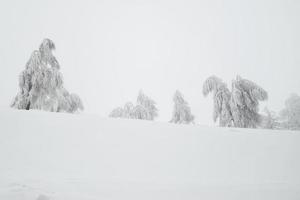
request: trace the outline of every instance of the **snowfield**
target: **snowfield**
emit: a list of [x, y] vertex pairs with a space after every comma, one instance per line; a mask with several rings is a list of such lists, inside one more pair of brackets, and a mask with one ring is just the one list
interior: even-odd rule
[[300, 131], [280, 131], [208, 127], [196, 125], [177, 125], [167, 123], [120, 119], [107, 119], [91, 115], [76, 115], [34, 111], [2, 110], [0, 114], [0, 200], [122, 200], [255, 200], [300, 200]]

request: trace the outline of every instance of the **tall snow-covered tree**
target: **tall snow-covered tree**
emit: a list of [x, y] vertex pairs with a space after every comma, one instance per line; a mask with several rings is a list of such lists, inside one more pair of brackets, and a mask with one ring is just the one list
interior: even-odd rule
[[248, 128], [255, 128], [259, 125], [261, 121], [261, 117], [258, 112], [259, 110], [259, 101], [267, 100], [268, 96], [267, 92], [262, 88], [250, 80], [244, 79], [239, 76], [237, 76], [235, 80], [232, 81], [232, 86], [230, 106], [234, 124], [235, 127]]
[[211, 76], [204, 82], [202, 91], [204, 96], [206, 96], [210, 93], [212, 92], [213, 94], [213, 119], [215, 123], [219, 118], [219, 126], [225, 127], [226, 126], [231, 126], [232, 124], [232, 117], [231, 113], [230, 102], [231, 94], [225, 83], [219, 78], [215, 76]]
[[181, 123], [186, 124], [193, 123], [194, 117], [191, 112], [191, 110], [188, 104], [185, 100], [183, 95], [177, 90], [174, 95], [173, 97], [174, 105], [173, 114], [172, 118], [170, 122], [174, 123], [183, 124]]
[[285, 102], [285, 107], [280, 113], [281, 119], [282, 117], [282, 122], [283, 128], [293, 130], [300, 130], [300, 96], [299, 96], [296, 94], [291, 94], [291, 95]]
[[53, 54], [53, 50], [55, 50], [55, 46], [53, 42], [49, 39], [44, 39], [38, 50], [35, 50], [32, 54], [24, 69], [21, 73], [19, 77], [19, 86], [20, 90], [14, 99], [11, 105], [13, 108], [29, 110], [30, 109], [36, 109], [55, 112], [66, 112], [73, 113], [83, 109], [83, 105], [81, 100], [78, 95], [70, 93], [63, 87], [63, 80], [62, 75], [59, 70], [60, 68], [59, 64]]
[[145, 109], [139, 109], [140, 113], [141, 111], [146, 112], [142, 114], [139, 116], [143, 116], [143, 119], [148, 120], [154, 120], [154, 118], [158, 116], [158, 110], [156, 106], [156, 102], [154, 100], [147, 96], [141, 91], [140, 91], [137, 98], [137, 106], [139, 106]]

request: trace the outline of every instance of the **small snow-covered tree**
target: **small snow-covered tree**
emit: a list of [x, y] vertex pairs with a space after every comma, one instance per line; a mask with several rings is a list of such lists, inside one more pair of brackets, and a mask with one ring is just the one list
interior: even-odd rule
[[138, 96], [137, 99], [137, 103], [135, 106], [132, 102], [127, 102], [124, 106], [124, 108], [117, 108], [112, 111], [109, 116], [112, 117], [116, 117], [133, 119], [150, 120], [154, 120], [154, 118], [158, 115], [157, 112], [156, 104], [152, 99], [147, 96], [141, 91], [140, 91]]
[[119, 107], [118, 107], [113, 110], [112, 111], [109, 115], [109, 117], [118, 118], [122, 118], [123, 116], [124, 111], [123, 108]]
[[111, 114], [110, 112], [109, 117], [120, 118], [124, 118], [133, 119], [135, 118], [134, 114], [134, 110], [135, 108], [133, 104], [134, 103], [128, 102], [124, 105], [123, 109], [122, 107], [118, 107], [111, 111]]
[[188, 104], [185, 100], [183, 95], [177, 90], [174, 95], [173, 97], [174, 105], [173, 114], [172, 118], [170, 122], [174, 123], [183, 124], [181, 123], [186, 124], [193, 123], [194, 117], [191, 112], [191, 110]]
[[133, 103], [129, 102], [128, 102], [124, 105], [123, 112], [123, 116], [124, 118], [135, 119], [135, 117], [133, 113], [134, 107]]
[[263, 111], [264, 113], [261, 117], [262, 119], [261, 124], [261, 128], [270, 129], [277, 129], [279, 128], [279, 124], [278, 119], [275, 112], [270, 110], [269, 110], [266, 106]]
[[231, 113], [230, 102], [231, 94], [225, 83], [219, 78], [215, 76], [211, 76], [204, 82], [202, 91], [204, 96], [206, 96], [210, 93], [212, 92], [213, 94], [213, 102], [214, 100], [213, 107], [214, 105], [213, 112], [213, 119], [215, 123], [219, 117], [219, 125], [223, 127], [226, 126], [231, 126], [232, 124], [232, 117]]
[[149, 113], [146, 108], [141, 105], [137, 105], [133, 108], [132, 115], [134, 119], [139, 119], [143, 120], [146, 119], [146, 120], [150, 119]]
[[77, 94], [71, 93], [70, 93], [64, 88], [62, 88], [59, 94], [58, 99], [59, 99], [58, 102], [57, 112], [63, 112], [74, 113], [78, 111], [79, 110], [83, 110], [84, 108], [82, 102], [80, 98]]
[[120, 118], [124, 117], [123, 116], [123, 108], [119, 107], [118, 107], [114, 109], [113, 109], [109, 115], [109, 117]]
[[262, 88], [250, 80], [244, 79], [239, 76], [237, 76], [235, 80], [232, 81], [232, 86], [230, 106], [234, 124], [235, 127], [248, 128], [255, 128], [261, 123], [261, 118], [258, 112], [259, 110], [259, 101], [267, 100], [268, 96], [267, 92]]
[[300, 96], [299, 96], [296, 94], [291, 94], [289, 98], [285, 101], [285, 108], [280, 112], [280, 116], [281, 116], [283, 123], [282, 121], [283, 128], [289, 129], [292, 130], [300, 130]]
[[13, 108], [29, 110], [30, 109], [36, 109], [55, 112], [66, 112], [73, 113], [83, 109], [83, 105], [81, 100], [78, 95], [74, 94], [70, 94], [63, 86], [63, 80], [62, 75], [59, 71], [60, 67], [57, 61], [52, 52], [55, 48], [54, 43], [49, 39], [44, 39], [38, 50], [34, 51], [31, 56], [25, 67], [25, 70], [22, 71], [19, 77], [19, 86], [20, 90], [14, 99], [11, 105]]
[[[141, 91], [140, 91], [137, 98], [137, 103], [135, 104], [140, 107], [139, 112], [146, 112], [144, 113], [140, 113], [139, 116], [140, 117], [144, 117], [141, 119], [148, 120], [154, 120], [154, 118], [158, 116], [158, 109], [156, 107], [156, 102], [154, 100], [147, 96]], [[142, 108], [144, 109], [141, 109]]]

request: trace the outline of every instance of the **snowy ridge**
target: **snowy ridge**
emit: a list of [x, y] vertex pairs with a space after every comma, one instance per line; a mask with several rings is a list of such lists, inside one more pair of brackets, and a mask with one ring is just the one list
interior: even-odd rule
[[300, 135], [298, 131], [277, 131], [253, 129], [206, 127], [195, 125], [178, 125], [167, 123], [120, 119], [106, 119], [89, 115], [76, 115], [33, 111], [1, 110], [0, 115], [0, 200], [37, 200], [39, 195], [44, 195], [43, 199], [58, 200], [139, 199], [188, 199], [203, 199], [207, 200], [220, 199], [232, 200], [249, 199], [260, 199], [264, 200], [287, 199], [292, 200], [300, 199]]

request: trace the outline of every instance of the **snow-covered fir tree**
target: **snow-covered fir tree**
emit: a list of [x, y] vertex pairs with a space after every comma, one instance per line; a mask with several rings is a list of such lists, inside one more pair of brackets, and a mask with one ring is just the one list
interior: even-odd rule
[[296, 94], [291, 94], [289, 98], [285, 101], [285, 107], [280, 113], [280, 115], [282, 119], [282, 124], [283, 128], [293, 130], [300, 130], [300, 96]]
[[70, 93], [63, 87], [63, 80], [62, 75], [59, 70], [60, 68], [59, 64], [53, 54], [53, 50], [55, 50], [55, 46], [53, 42], [49, 39], [44, 39], [38, 50], [35, 50], [32, 54], [24, 69], [21, 73], [19, 77], [19, 86], [20, 90], [14, 99], [11, 105], [13, 108], [29, 110], [30, 109], [36, 109], [55, 112], [63, 112], [74, 113], [83, 110], [83, 105], [81, 100], [78, 95]]
[[262, 88], [255, 83], [249, 80], [243, 78], [238, 75], [235, 80], [232, 81], [232, 85], [230, 105], [233, 121], [235, 127], [248, 128], [255, 128], [261, 123], [261, 118], [258, 112], [259, 110], [259, 101], [267, 100], [268, 96], [267, 92]]
[[188, 104], [185, 100], [183, 95], [177, 90], [174, 95], [173, 97], [174, 105], [172, 118], [170, 122], [175, 123], [182, 124], [186, 124], [193, 123], [194, 119], [194, 117], [191, 112], [191, 110]]
[[232, 117], [231, 113], [230, 102], [231, 94], [225, 83], [219, 78], [215, 76], [211, 76], [204, 82], [202, 91], [204, 96], [206, 96], [210, 93], [212, 92], [213, 94], [213, 119], [215, 123], [219, 118], [219, 126], [231, 126], [232, 124]]

